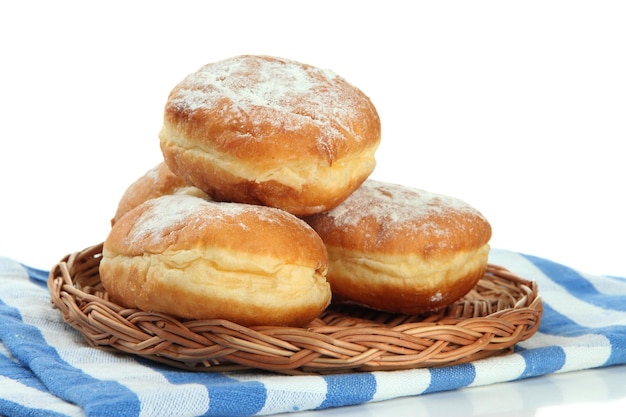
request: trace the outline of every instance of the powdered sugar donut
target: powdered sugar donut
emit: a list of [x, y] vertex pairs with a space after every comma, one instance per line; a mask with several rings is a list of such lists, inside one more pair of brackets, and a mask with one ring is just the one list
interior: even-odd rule
[[189, 75], [172, 90], [165, 106], [163, 127], [160, 133], [160, 144], [166, 162], [172, 171], [219, 201], [229, 201], [278, 207], [297, 215], [306, 215], [325, 211], [339, 204], [369, 176], [375, 167], [374, 155], [380, 141], [380, 120], [374, 105], [364, 93], [333, 72], [290, 60], [265, 56], [244, 55], [209, 64]]
[[219, 203], [185, 195], [168, 195], [146, 201], [130, 211], [116, 222], [104, 243], [99, 272], [102, 283], [112, 300], [126, 307], [170, 314], [187, 319], [226, 319], [245, 326], [263, 325], [303, 326], [318, 316], [330, 302], [331, 292], [325, 277], [327, 266], [327, 254], [322, 240], [305, 222], [282, 210], [268, 207], [233, 203]]
[[334, 299], [353, 302], [377, 309], [398, 313], [413, 314], [436, 310], [448, 305], [465, 295], [483, 275], [486, 269], [491, 235], [491, 225], [477, 210], [459, 199], [399, 185], [367, 180], [351, 196], [331, 211], [306, 217], [306, 221], [315, 229], [325, 242], [329, 258], [328, 280], [331, 285]]

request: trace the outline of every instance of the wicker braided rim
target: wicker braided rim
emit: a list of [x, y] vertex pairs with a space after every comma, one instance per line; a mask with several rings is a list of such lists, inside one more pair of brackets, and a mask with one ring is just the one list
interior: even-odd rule
[[474, 289], [460, 300], [443, 310], [428, 315], [412, 316], [389, 314], [351, 306], [331, 306], [306, 328], [280, 327], [244, 327], [225, 320], [200, 320], [182, 321], [168, 315], [124, 308], [110, 301], [100, 282], [98, 271], [102, 248], [100, 244], [66, 256], [51, 270], [48, 284], [53, 305], [59, 309], [65, 321], [80, 332], [92, 346], [129, 353], [184, 369], [203, 371], [233, 371], [243, 369], [261, 369], [285, 374], [328, 373], [355, 371], [391, 370], [452, 365], [512, 352], [514, 344], [529, 338], [537, 331], [543, 309], [536, 283], [520, 278], [501, 266], [489, 265], [486, 273]]

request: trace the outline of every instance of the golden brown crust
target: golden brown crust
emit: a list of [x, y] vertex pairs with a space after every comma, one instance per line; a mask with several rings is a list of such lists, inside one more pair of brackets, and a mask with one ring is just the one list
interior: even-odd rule
[[161, 162], [149, 170], [129, 186], [125, 191], [120, 200], [115, 214], [111, 221], [111, 225], [114, 225], [124, 214], [145, 201], [165, 195], [184, 194], [207, 199], [209, 198], [207, 194], [198, 188], [191, 185], [180, 177], [172, 173], [165, 162]]
[[329, 270], [327, 277], [336, 299], [350, 301], [387, 311], [414, 314], [441, 308], [455, 301], [470, 290], [486, 270], [492, 226], [477, 210], [458, 199], [398, 185], [366, 180], [360, 188], [333, 210], [303, 218], [315, 229], [325, 242], [329, 255]]
[[380, 141], [380, 121], [375, 108], [367, 96], [338, 75], [302, 63], [273, 57], [246, 55], [206, 65], [186, 78], [171, 91], [165, 108], [163, 129], [160, 134], [162, 152], [171, 170], [218, 200], [270, 205], [301, 215], [324, 211], [334, 207], [362, 183], [375, 167], [374, 154]]
[[332, 287], [334, 301], [354, 303], [384, 311], [407, 314], [417, 314], [440, 309], [459, 299], [474, 287], [486, 271], [489, 249], [490, 245], [486, 244], [479, 249], [451, 254], [436, 261], [426, 261], [420, 255], [375, 256], [370, 253], [360, 253], [329, 247], [329, 272], [327, 278]]
[[222, 318], [244, 325], [304, 325], [318, 316], [330, 302], [330, 289], [325, 279], [327, 264], [326, 248], [320, 238], [305, 222], [279, 209], [231, 203], [217, 203], [190, 196], [179, 195], [161, 197], [147, 201], [129, 212], [114, 225], [104, 244], [100, 273], [102, 282], [112, 299], [125, 306], [166, 313], [189, 319]]

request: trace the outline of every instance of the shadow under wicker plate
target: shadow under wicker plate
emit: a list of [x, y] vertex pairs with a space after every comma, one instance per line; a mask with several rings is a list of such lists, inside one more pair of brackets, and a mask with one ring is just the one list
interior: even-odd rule
[[321, 373], [404, 369], [453, 365], [491, 356], [511, 353], [515, 344], [532, 336], [538, 329], [543, 309], [536, 283], [524, 279], [497, 265], [489, 265], [486, 273], [471, 292], [445, 309], [431, 314], [411, 316], [386, 313], [349, 305], [332, 305], [306, 328], [260, 326], [249, 328], [224, 320], [181, 320], [169, 315], [124, 308], [110, 301], [100, 281], [98, 269], [101, 258], [102, 243], [66, 256], [52, 268], [48, 281], [53, 305], [59, 309], [65, 322], [79, 331], [92, 346], [141, 356], [158, 362], [192, 371], [231, 371], [254, 368], [286, 374]]

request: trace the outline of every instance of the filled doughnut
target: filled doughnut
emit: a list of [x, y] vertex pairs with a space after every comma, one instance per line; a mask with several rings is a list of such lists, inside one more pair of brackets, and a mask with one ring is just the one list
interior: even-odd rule
[[124, 214], [145, 201], [151, 199], [166, 195], [179, 194], [184, 194], [198, 197], [208, 199], [208, 195], [201, 190], [189, 184], [181, 178], [173, 174], [165, 163], [161, 162], [149, 170], [129, 186], [123, 194], [120, 200], [115, 214], [111, 221], [111, 225], [115, 224]]
[[395, 313], [416, 314], [440, 309], [459, 299], [475, 286], [486, 270], [491, 236], [491, 225], [476, 209], [458, 199], [404, 186], [376, 181], [369, 179], [339, 206], [327, 212], [303, 218], [321, 235], [327, 247], [329, 259], [328, 281], [332, 288], [334, 300], [355, 303], [376, 309]]
[[333, 72], [290, 60], [266, 56], [243, 55], [205, 65], [181, 81], [171, 92], [165, 105], [163, 126], [159, 136], [162, 153], [172, 172], [209, 194], [214, 200], [264, 205], [280, 208], [296, 215], [306, 215], [326, 211], [340, 203], [371, 174], [375, 166], [375, 152], [380, 142], [380, 120], [374, 105], [364, 93]]
[[186, 195], [168, 195], [146, 201], [133, 209], [115, 223], [104, 243], [100, 271], [101, 282], [112, 300], [125, 307], [170, 314], [184, 319], [225, 319], [245, 326], [264, 325], [287, 326], [304, 326], [318, 316], [330, 303], [331, 293], [325, 277], [327, 269], [327, 254], [322, 240], [304, 221], [280, 209], [233, 203], [220, 203]]

